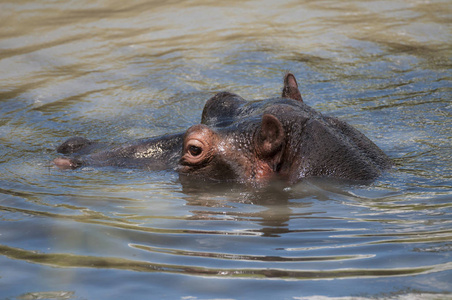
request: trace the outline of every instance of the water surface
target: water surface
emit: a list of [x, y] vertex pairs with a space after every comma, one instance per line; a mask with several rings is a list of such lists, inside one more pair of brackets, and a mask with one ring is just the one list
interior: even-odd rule
[[[449, 1], [278, 1], [227, 1], [102, 1], [4, 1], [0, 3], [0, 224], [0, 297], [11, 299], [305, 299], [318, 297], [451, 298], [452, 267], [451, 58], [451, 5]], [[50, 162], [56, 156], [55, 149], [65, 138], [76, 135], [113, 143], [181, 131], [199, 122], [204, 102], [217, 91], [228, 90], [250, 100], [278, 96], [286, 69], [297, 75], [304, 101], [319, 111], [345, 119], [375, 141], [395, 162], [395, 168], [369, 185], [354, 185], [310, 179], [285, 189], [260, 191], [228, 186], [208, 186], [201, 188], [182, 186], [175, 171], [151, 172], [141, 170], [87, 167], [74, 171], [59, 171]]]

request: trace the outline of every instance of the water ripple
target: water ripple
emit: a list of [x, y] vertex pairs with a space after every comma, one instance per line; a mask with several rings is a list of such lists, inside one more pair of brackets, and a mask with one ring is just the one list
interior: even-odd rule
[[243, 269], [209, 268], [205, 267], [164, 264], [110, 257], [101, 257], [54, 253], [53, 254], [39, 253], [22, 249], [0, 245], [0, 254], [8, 257], [12, 259], [18, 259], [34, 263], [56, 267], [65, 268], [69, 267], [86, 268], [119, 269], [140, 272], [152, 272], [175, 273], [188, 275], [212, 277], [243, 278], [250, 278], [261, 279], [268, 278], [288, 280], [311, 280], [355, 278], [369, 278], [382, 277], [409, 276], [446, 271], [452, 269], [452, 263], [447, 263], [436, 265], [412, 268], [362, 269], [311, 270], [303, 270], [275, 268], [269, 268], [261, 269], [257, 268]]

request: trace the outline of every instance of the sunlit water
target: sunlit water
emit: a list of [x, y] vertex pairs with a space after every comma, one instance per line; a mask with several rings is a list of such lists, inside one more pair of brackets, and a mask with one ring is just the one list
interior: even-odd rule
[[[442, 299], [452, 296], [452, 270], [451, 29], [452, 8], [449, 1], [222, 1], [1, 1], [0, 10], [0, 299], [295, 299], [351, 296], [368, 297]], [[203, 104], [216, 91], [229, 90], [251, 100], [280, 95], [283, 72], [288, 69], [297, 76], [305, 102], [320, 111], [347, 120], [373, 140], [395, 161], [395, 168], [370, 185], [348, 185], [335, 182], [309, 180], [283, 190], [258, 191], [228, 186], [183, 187], [176, 173], [108, 168], [85, 168], [74, 171], [60, 171], [51, 165], [57, 145], [74, 134], [117, 144], [130, 140], [181, 131], [199, 122]]]

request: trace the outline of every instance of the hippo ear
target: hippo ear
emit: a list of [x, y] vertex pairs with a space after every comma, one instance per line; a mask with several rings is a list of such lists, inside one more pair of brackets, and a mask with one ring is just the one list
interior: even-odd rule
[[299, 91], [297, 82], [294, 75], [291, 73], [287, 73], [284, 78], [284, 85], [282, 93], [282, 97], [291, 99], [303, 102], [300, 91]]
[[262, 119], [261, 127], [258, 133], [256, 141], [257, 144], [258, 154], [264, 158], [268, 158], [276, 156], [281, 150], [284, 142], [285, 134], [284, 129], [280, 121], [274, 116], [270, 114], [265, 114]]

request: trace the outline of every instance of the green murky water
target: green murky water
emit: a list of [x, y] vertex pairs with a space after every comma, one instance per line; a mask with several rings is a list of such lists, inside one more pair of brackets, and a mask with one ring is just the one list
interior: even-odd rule
[[[7, 299], [311, 299], [358, 296], [363, 297], [443, 299], [451, 296], [452, 266], [451, 59], [452, 55], [451, 6], [449, 1], [396, 1], [389, 1], [171, 1], [0, 1], [0, 297]], [[279, 95], [283, 73], [288, 69], [297, 76], [305, 102], [320, 111], [347, 120], [377, 143], [397, 163], [394, 169], [366, 187], [308, 180], [283, 191], [266, 193], [235, 188], [192, 190], [182, 187], [176, 173], [89, 167], [74, 171], [60, 171], [51, 165], [56, 146], [69, 136], [79, 135], [113, 143], [179, 131], [199, 122], [203, 104], [216, 91], [229, 90], [251, 100]]]

